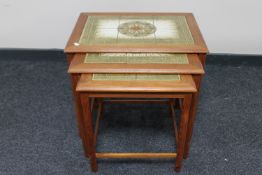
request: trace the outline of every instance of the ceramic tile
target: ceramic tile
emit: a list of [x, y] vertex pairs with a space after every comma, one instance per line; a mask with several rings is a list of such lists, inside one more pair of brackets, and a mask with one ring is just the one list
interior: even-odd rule
[[88, 64], [89, 63], [114, 63], [135, 64], [189, 64], [188, 59], [186, 54], [168, 54], [160, 53], [162, 54], [154, 53], [91, 53], [86, 55], [84, 62]]
[[178, 44], [186, 45], [190, 45], [194, 44], [194, 41], [188, 26], [185, 16], [97, 16], [89, 16], [86, 23], [80, 39], [79, 43], [83, 45], [89, 45], [110, 44], [115, 43], [120, 45], [122, 44], [126, 45], [147, 44], [161, 44], [180, 45]]
[[174, 74], [93, 74], [92, 80], [97, 81], [180, 81], [180, 75]]

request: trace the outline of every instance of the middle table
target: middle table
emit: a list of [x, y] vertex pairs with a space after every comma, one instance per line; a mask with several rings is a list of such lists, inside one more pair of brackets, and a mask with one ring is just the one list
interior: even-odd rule
[[[74, 76], [72, 77], [78, 77], [82, 74], [97, 73], [108, 73], [121, 74], [121, 78], [125, 78], [124, 74], [149, 74], [147, 73], [156, 74], [179, 74], [200, 75], [204, 74], [204, 70], [200, 60], [197, 54], [182, 54], [160, 53], [80, 53], [73, 56], [68, 72]], [[78, 118], [78, 123], [80, 130], [80, 135], [84, 135], [84, 131], [83, 126], [81, 130], [81, 118]]]

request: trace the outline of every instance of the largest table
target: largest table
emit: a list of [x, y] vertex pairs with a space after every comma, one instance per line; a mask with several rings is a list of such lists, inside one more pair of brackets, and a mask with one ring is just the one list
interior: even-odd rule
[[[192, 13], [81, 13], [64, 51], [65, 51], [69, 65], [72, 64], [72, 60], [83, 59], [80, 55], [84, 55], [90, 53], [161, 53], [182, 54], [186, 54], [190, 57], [194, 57], [201, 63], [202, 69], [205, 65], [206, 57], [208, 50], [199, 28]], [[188, 157], [190, 143], [192, 135], [194, 122], [196, 115], [197, 106], [199, 99], [200, 88], [201, 80], [203, 76], [203, 72], [190, 68], [181, 70], [181, 67], [176, 68], [175, 66], [170, 73], [192, 74], [198, 91], [193, 95], [190, 112], [184, 158]], [[75, 91], [77, 83], [82, 73], [91, 72], [83, 68], [78, 71], [70, 72], [72, 79], [72, 87], [80, 136], [83, 138], [83, 118], [79, 94]], [[129, 69], [120, 69], [117, 65], [115, 70], [111, 68], [112, 73], [132, 73], [133, 70], [136, 73], [144, 73], [145, 71], [141, 67]], [[159, 69], [149, 69], [151, 73], [158, 73], [163, 72], [168, 73], [165, 68]], [[95, 73], [104, 73], [105, 68], [101, 69], [94, 69]], [[84, 138], [82, 143], [85, 143]]]

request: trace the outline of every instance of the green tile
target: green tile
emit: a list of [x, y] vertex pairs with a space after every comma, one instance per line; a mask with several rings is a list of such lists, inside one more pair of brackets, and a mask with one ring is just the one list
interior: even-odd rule
[[191, 33], [188, 26], [185, 16], [97, 16], [93, 15], [88, 17], [88, 18], [81, 36], [79, 42], [82, 45], [100, 45], [98, 44], [105, 45], [117, 44], [120, 45], [131, 45], [154, 44], [160, 44], [183, 45], [193, 45], [194, 41]]
[[99, 81], [180, 81], [180, 75], [174, 74], [93, 74], [92, 80]]
[[92, 54], [87, 54], [85, 58], [84, 63], [114, 63], [133, 64], [189, 64], [188, 59], [186, 54], [172, 54], [144, 53], [94, 53]]

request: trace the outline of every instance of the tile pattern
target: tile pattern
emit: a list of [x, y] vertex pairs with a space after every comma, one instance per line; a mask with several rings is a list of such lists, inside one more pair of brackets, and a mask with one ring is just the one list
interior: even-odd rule
[[168, 54], [160, 53], [162, 54], [154, 53], [90, 53], [92, 54], [87, 54], [85, 58], [84, 63], [114, 63], [135, 64], [189, 64], [188, 59], [186, 54]]
[[99, 81], [99, 80], [102, 81], [180, 81], [180, 75], [174, 74], [93, 74], [92, 80]]
[[119, 25], [118, 28], [119, 33], [132, 37], [144, 37], [152, 34], [156, 32], [156, 27], [152, 24], [148, 22], [138, 21], [132, 21], [130, 22], [126, 22]]
[[92, 15], [94, 16], [89, 16], [86, 23], [80, 38], [79, 43], [81, 45], [110, 45], [114, 44], [123, 45], [130, 45], [155, 44], [184, 45], [193, 45], [194, 41], [186, 20], [186, 16], [100, 16]]

